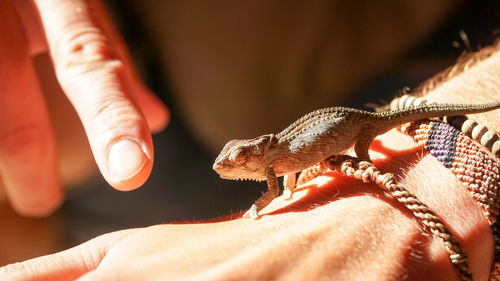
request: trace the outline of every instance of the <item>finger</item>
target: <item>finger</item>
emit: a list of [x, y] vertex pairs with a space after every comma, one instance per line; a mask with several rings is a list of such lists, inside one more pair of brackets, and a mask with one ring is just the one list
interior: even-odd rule
[[[116, 280], [116, 281], [120, 280], [123, 281], [130, 280], [130, 278], [126, 278], [129, 272], [128, 271], [126, 272], [122, 270], [118, 269], [112, 269], [114, 270], [102, 271], [96, 270], [90, 271], [86, 273], [82, 276], [77, 279], [77, 281], [92, 281], [105, 280], [112, 281]], [[139, 280], [138, 276], [134, 276], [134, 280]]]
[[132, 92], [137, 101], [138, 104], [145, 116], [150, 128], [154, 132], [161, 131], [167, 125], [169, 118], [169, 113], [166, 107], [157, 96], [148, 89], [141, 80], [137, 72], [133, 66], [132, 60], [125, 43], [110, 20], [111, 18], [100, 2], [92, 2], [98, 16], [96, 18], [99, 24], [110, 38], [117, 50], [118, 54], [126, 66], [126, 74], [134, 90]]
[[22, 262], [8, 265], [0, 268], [0, 280], [73, 280], [86, 273], [95, 269], [113, 246], [127, 236], [136, 231], [136, 229], [130, 229], [106, 234], [93, 239], [73, 248], [54, 254], [40, 257]]
[[58, 79], [63, 89], [75, 108], [84, 126], [96, 161], [102, 174], [111, 185], [120, 190], [128, 190], [136, 188], [143, 184], [150, 174], [153, 160], [153, 149], [150, 131], [147, 123], [133, 97], [134, 88], [127, 74], [129, 70], [119, 55], [117, 48], [112, 43], [109, 36], [105, 34], [96, 17], [95, 2], [82, 0], [35, 0], [44, 28]]
[[46, 52], [48, 49], [47, 43], [43, 35], [43, 31], [39, 17], [34, 4], [32, 1], [15, 1], [15, 5], [17, 8], [18, 14], [21, 20], [24, 31], [29, 42], [29, 49], [31, 55], [36, 55], [43, 52]]
[[169, 121], [170, 117], [169, 112], [167, 108], [156, 95], [151, 92], [142, 82], [138, 77], [139, 76], [135, 73], [130, 73], [130, 75], [133, 85], [136, 90], [137, 96], [137, 101], [147, 120], [150, 129], [153, 133], [157, 133], [163, 130], [167, 125]]
[[[154, 132], [160, 131], [165, 127], [168, 122], [169, 116], [168, 110], [158, 97], [151, 92], [143, 83], [132, 65], [132, 61], [126, 46], [111, 22], [109, 16], [98, 1], [94, 5], [98, 15], [97, 18], [109, 35], [113, 43], [117, 48], [120, 56], [123, 60], [127, 70], [127, 74], [134, 90], [132, 93], [136, 93], [136, 98], [140, 108], [144, 114], [150, 128]], [[48, 50], [47, 43], [43, 34], [43, 30], [41, 26], [40, 18], [32, 1], [15, 1], [21, 20], [29, 42], [30, 54], [35, 55]]]
[[[132, 61], [128, 52], [126, 46], [111, 22], [109, 16], [98, 1], [94, 5], [98, 15], [96, 18], [110, 36], [111, 40], [118, 50], [120, 55], [127, 67], [127, 75], [132, 83], [138, 104], [145, 116], [149, 126], [152, 131], [157, 132], [161, 131], [167, 125], [169, 118], [169, 114], [168, 110], [158, 97], [151, 92], [144, 84], [135, 70], [132, 66]], [[43, 32], [39, 16], [32, 1], [16, 1], [17, 8], [29, 41], [30, 53], [33, 55], [46, 51], [48, 48]]]
[[[153, 261], [154, 257], [145, 261], [141, 260], [140, 264], [136, 264], [128, 265], [125, 271], [123, 266], [117, 267], [117, 266], [109, 268], [103, 269], [99, 268], [88, 272], [83, 275], [76, 280], [79, 281], [98, 281], [102, 280], [113, 281], [125, 281], [132, 280], [130, 281], [141, 280], [149, 280], [153, 279], [158, 280], [171, 280], [169, 274], [165, 272], [163, 275], [168, 275], [163, 277], [162, 274], [157, 272], [162, 270], [161, 265], [159, 267], [158, 264], [151, 265], [151, 263], [156, 263]], [[144, 268], [148, 268], [148, 270], [144, 270]], [[155, 273], [151, 272], [155, 269]], [[151, 276], [155, 276], [155, 278], [151, 278]]]
[[0, 59], [0, 83], [1, 87], [0, 96], [0, 170], [7, 194], [13, 207], [20, 213], [26, 215], [43, 215], [55, 209], [62, 200], [62, 191], [60, 187], [54, 138], [47, 110], [45, 106], [40, 88], [30, 59], [28, 43], [21, 27], [20, 21], [13, 6], [13, 1], [0, 1]]

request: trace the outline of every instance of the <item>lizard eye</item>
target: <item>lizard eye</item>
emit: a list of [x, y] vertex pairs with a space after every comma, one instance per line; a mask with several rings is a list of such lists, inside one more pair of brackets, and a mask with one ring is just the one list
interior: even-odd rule
[[246, 162], [248, 157], [248, 155], [246, 151], [240, 148], [239, 148], [232, 151], [229, 156], [229, 160], [234, 163], [237, 164], [241, 164]]

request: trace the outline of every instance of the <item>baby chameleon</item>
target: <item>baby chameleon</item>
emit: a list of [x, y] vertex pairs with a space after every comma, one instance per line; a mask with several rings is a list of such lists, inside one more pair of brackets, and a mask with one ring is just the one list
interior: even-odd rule
[[[223, 179], [247, 179], [260, 181], [267, 180], [268, 191], [259, 198], [244, 215], [244, 217], [258, 218], [258, 211], [268, 205], [279, 194], [279, 189], [277, 177], [286, 175], [294, 179], [295, 173], [303, 170], [335, 154], [344, 151], [354, 145], [354, 150], [358, 158], [365, 160], [370, 160], [368, 153], [369, 146], [376, 136], [405, 123], [427, 118], [460, 115], [484, 112], [500, 108], [500, 101], [483, 104], [432, 104], [416, 106], [394, 111], [372, 112], [343, 107], [333, 107], [316, 110], [304, 116], [279, 133], [263, 135], [254, 139], [232, 140], [227, 143], [215, 161], [213, 168]], [[295, 187], [293, 179], [286, 184], [286, 188], [292, 193]]]

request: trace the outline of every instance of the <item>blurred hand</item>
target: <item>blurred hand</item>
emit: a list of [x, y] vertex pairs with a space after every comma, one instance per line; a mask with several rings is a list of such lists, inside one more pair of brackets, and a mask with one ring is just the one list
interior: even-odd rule
[[153, 147], [150, 132], [161, 130], [167, 123], [168, 113], [166, 108], [142, 83], [132, 67], [125, 45], [113, 27], [106, 12], [97, 0], [5, 0], [0, 3], [0, 174], [8, 197], [13, 207], [21, 214], [32, 216], [44, 215], [54, 210], [62, 201], [63, 193], [60, 183], [56, 153], [57, 149], [47, 108], [32, 61], [34, 55], [49, 51], [59, 84], [75, 109], [84, 127], [96, 162], [104, 178], [115, 188], [121, 190], [130, 190], [141, 186], [150, 174], [153, 161]]

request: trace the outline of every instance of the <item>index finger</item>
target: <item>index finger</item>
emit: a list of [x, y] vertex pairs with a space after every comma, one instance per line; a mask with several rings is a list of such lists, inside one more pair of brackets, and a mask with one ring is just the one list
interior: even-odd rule
[[57, 76], [62, 88], [75, 108], [84, 126], [96, 161], [102, 174], [111, 185], [120, 190], [128, 190], [141, 186], [149, 176], [153, 160], [153, 147], [150, 130], [144, 117], [134, 99], [132, 82], [127, 74], [129, 70], [127, 65], [120, 56], [117, 48], [102, 27], [94, 8], [100, 3], [96, 1], [76, 0], [34, 0], [40, 14]]

